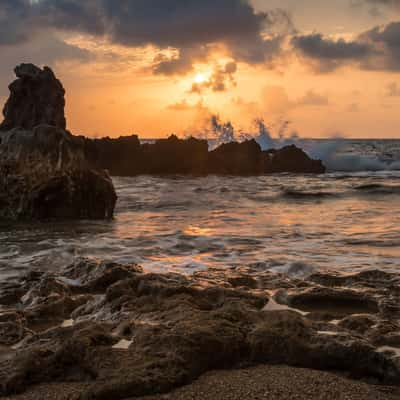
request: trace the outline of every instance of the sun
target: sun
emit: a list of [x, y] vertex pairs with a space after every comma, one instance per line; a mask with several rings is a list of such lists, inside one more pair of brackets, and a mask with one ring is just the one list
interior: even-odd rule
[[197, 73], [194, 79], [195, 83], [200, 84], [204, 83], [206, 80], [206, 78], [204, 74], [202, 73]]

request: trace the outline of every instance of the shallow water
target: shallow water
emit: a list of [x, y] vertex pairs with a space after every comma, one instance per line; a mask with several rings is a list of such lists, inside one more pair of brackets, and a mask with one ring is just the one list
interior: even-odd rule
[[315, 269], [349, 271], [376, 268], [400, 272], [400, 171], [385, 171], [333, 172], [319, 176], [276, 175], [257, 177], [219, 177], [213, 176], [201, 178], [176, 177], [170, 178], [152, 177], [114, 178], [119, 200], [114, 221], [17, 224], [0, 225], [0, 274], [2, 279], [16, 275], [32, 267], [54, 269], [73, 261], [76, 257], [84, 256], [117, 261], [140, 263], [146, 270], [159, 271], [170, 270], [187, 273], [210, 267], [250, 266], [282, 271], [301, 276]]

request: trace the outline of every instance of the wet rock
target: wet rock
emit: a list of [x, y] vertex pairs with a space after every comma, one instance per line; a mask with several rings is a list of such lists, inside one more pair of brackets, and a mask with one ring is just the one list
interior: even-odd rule
[[191, 138], [184, 140], [178, 139], [174, 134], [168, 138], [158, 140], [153, 144], [144, 144], [142, 147], [142, 163], [146, 174], [166, 175], [165, 174], [203, 175], [207, 173], [207, 165], [208, 145], [206, 140], [202, 140]]
[[357, 313], [378, 313], [379, 309], [378, 303], [374, 298], [370, 297], [364, 293], [347, 289], [335, 289], [320, 287], [317, 287], [293, 293], [288, 295], [287, 302], [291, 307], [300, 309], [304, 311], [323, 311], [332, 315], [339, 316], [344, 316]]
[[73, 286], [75, 290], [78, 288], [87, 292], [98, 291], [105, 293], [106, 289], [119, 281], [134, 277], [137, 273], [144, 273], [141, 267], [137, 265], [122, 265], [115, 263], [97, 262], [92, 260], [82, 259], [66, 267], [63, 271], [63, 277], [68, 279], [67, 280], [63, 279], [64, 282]]
[[183, 140], [173, 135], [166, 139], [157, 140], [151, 144], [140, 144], [138, 137], [134, 136], [122, 137], [115, 139], [85, 139], [85, 153], [88, 159], [97, 167], [106, 169], [110, 171], [111, 175], [118, 176], [134, 176], [143, 174], [158, 175], [175, 175], [179, 174], [190, 175], [203, 175], [207, 173], [207, 168], [208, 146], [207, 141], [191, 138]]
[[26, 328], [26, 321], [22, 313], [14, 312], [6, 312], [4, 313], [0, 313], [0, 345], [6, 346], [10, 346], [15, 344], [22, 340], [23, 338], [28, 332]]
[[[189, 276], [174, 274], [145, 274], [138, 266], [82, 260], [66, 268], [57, 276], [43, 274], [20, 281], [27, 294], [24, 298], [18, 312], [8, 321], [17, 322], [21, 316], [22, 325], [31, 329], [35, 319], [49, 321], [48, 329], [36, 329], [34, 333], [26, 334], [13, 353], [0, 360], [0, 393], [4, 395], [20, 391], [32, 384], [43, 382], [73, 381], [83, 385], [81, 399], [118, 399], [167, 392], [176, 387], [191, 382], [206, 371], [254, 363], [283, 364], [311, 368], [340, 370], [359, 378], [372, 377], [382, 382], [398, 384], [400, 380], [400, 367], [391, 354], [377, 351], [375, 345], [378, 337], [392, 338], [392, 346], [396, 343], [395, 333], [398, 326], [382, 319], [371, 293], [367, 295], [347, 289], [317, 288], [301, 288], [299, 283], [280, 276], [273, 278], [270, 272], [256, 271], [253, 276], [243, 270], [208, 271]], [[301, 307], [330, 306], [346, 313], [353, 310], [348, 303], [355, 300], [356, 308], [372, 307], [376, 314], [347, 317], [337, 324], [310, 318], [308, 314], [293, 310], [268, 308], [269, 294], [263, 284], [268, 278], [277, 285], [291, 283], [290, 288], [276, 292], [276, 298]], [[73, 320], [70, 324], [60, 324], [60, 318]], [[10, 336], [13, 342], [13, 328], [9, 327]]]
[[211, 174], [234, 175], [258, 175], [263, 173], [263, 164], [261, 148], [254, 139], [241, 143], [234, 142], [223, 144], [216, 149], [210, 152], [208, 158], [208, 172]]
[[138, 136], [134, 135], [114, 139], [108, 138], [97, 139], [81, 138], [84, 142], [84, 149], [86, 158], [90, 161], [90, 163], [98, 168], [108, 170], [112, 176], [135, 176], [143, 171], [143, 161], [141, 151], [141, 145]]
[[116, 201], [116, 194], [111, 180], [105, 172], [92, 169], [86, 162], [81, 144], [68, 132], [46, 125], [41, 125], [30, 131], [13, 130], [1, 134], [0, 153], [1, 160], [0, 165], [0, 218], [11, 219], [99, 219], [112, 217]]
[[347, 329], [351, 331], [354, 331], [360, 334], [364, 333], [374, 325], [376, 324], [376, 319], [375, 319], [369, 315], [359, 314], [361, 315], [352, 315], [345, 318], [339, 322], [339, 326]]
[[263, 152], [264, 162], [264, 173], [280, 173], [284, 172], [291, 173], [315, 173], [320, 174], [325, 173], [326, 169], [321, 161], [312, 159], [301, 149], [294, 145], [290, 145], [278, 150], [273, 149]]
[[97, 219], [112, 218], [116, 200], [116, 195], [111, 179], [104, 171], [92, 167], [85, 156], [83, 139], [75, 137], [65, 130], [64, 104], [64, 88], [48, 67], [41, 69], [31, 64], [23, 64], [14, 69], [18, 79], [10, 85], [11, 94], [4, 108], [4, 120], [0, 127], [0, 219], [20, 220], [71, 219]]
[[228, 282], [234, 287], [243, 287], [253, 289], [257, 288], [258, 285], [257, 280], [252, 277], [248, 275], [233, 275], [228, 278]]
[[339, 287], [343, 286], [377, 288], [390, 288], [395, 291], [399, 284], [399, 277], [395, 274], [394, 274], [379, 270], [367, 270], [359, 273], [347, 275], [342, 275], [340, 274], [316, 272], [309, 277], [310, 281], [329, 287]]
[[15, 73], [18, 79], [13, 82], [9, 87], [10, 91], [10, 96], [5, 105], [3, 110], [4, 120], [0, 125], [0, 131], [7, 131], [15, 128], [32, 129], [38, 125], [47, 124], [58, 128], [65, 129], [66, 123], [64, 114], [65, 100], [65, 91], [61, 83], [55, 76], [52, 70], [48, 66], [41, 69], [32, 64], [21, 64], [15, 68]]

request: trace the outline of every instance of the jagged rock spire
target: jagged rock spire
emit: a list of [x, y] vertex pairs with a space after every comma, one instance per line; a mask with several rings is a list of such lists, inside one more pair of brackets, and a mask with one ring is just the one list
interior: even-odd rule
[[65, 103], [65, 91], [61, 83], [56, 77], [53, 72], [49, 67], [40, 68], [32, 64], [22, 64], [16, 67], [14, 71], [18, 79], [17, 79], [9, 85], [10, 95], [3, 109], [4, 120], [0, 125], [0, 130], [5, 131], [15, 128], [21, 128], [30, 130], [41, 124], [45, 124], [57, 127], [57, 128], [66, 129], [66, 121], [64, 113]]

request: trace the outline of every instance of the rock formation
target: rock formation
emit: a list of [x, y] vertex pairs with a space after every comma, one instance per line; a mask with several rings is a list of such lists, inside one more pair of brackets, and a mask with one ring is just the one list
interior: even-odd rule
[[141, 144], [137, 136], [133, 135], [114, 139], [107, 138], [99, 139], [89, 139], [85, 138], [85, 150], [86, 156], [96, 167], [107, 169], [111, 175], [118, 176], [133, 176], [143, 174], [154, 174], [158, 175], [173, 174], [182, 174], [203, 175], [207, 173], [207, 168], [208, 146], [207, 141], [193, 138], [182, 140], [173, 135], [166, 139], [157, 140], [154, 144]]
[[0, 219], [48, 219], [59, 218], [82, 219], [99, 219], [112, 217], [116, 201], [116, 194], [111, 180], [105, 172], [99, 169], [94, 169], [86, 159], [84, 149], [84, 141], [65, 130], [64, 103], [64, 89], [49, 68], [40, 69], [30, 64], [23, 64], [15, 69], [18, 79], [10, 87], [11, 93], [5, 108], [5, 121], [1, 124], [0, 141]]
[[199, 140], [194, 138], [190, 138], [186, 140], [180, 140], [174, 134], [166, 139], [157, 140], [154, 144], [146, 144], [142, 146], [143, 152], [142, 162], [145, 167], [145, 173], [152, 174], [181, 174], [202, 175], [207, 172], [207, 161], [208, 145], [205, 140]]
[[9, 85], [10, 95], [3, 110], [4, 120], [0, 125], [0, 131], [6, 131], [15, 128], [19, 128], [29, 130], [40, 124], [47, 124], [62, 129], [66, 129], [66, 120], [64, 114], [65, 98], [64, 100], [65, 90], [50, 68], [44, 66], [43, 70], [31, 64], [21, 64], [15, 68], [15, 73], [18, 79]]
[[325, 173], [325, 168], [321, 161], [313, 160], [302, 150], [294, 146], [288, 146], [278, 150], [262, 151], [258, 143], [254, 140], [245, 141], [241, 143], [235, 142], [223, 144], [209, 153], [207, 141], [191, 138], [184, 140], [173, 135], [166, 139], [160, 139], [151, 144], [141, 144], [136, 135], [117, 138], [91, 139], [85, 138], [85, 155], [95, 165], [100, 168], [107, 169], [113, 176], [134, 176], [144, 174], [166, 175], [170, 174], [193, 175], [205, 175], [209, 174], [228, 175], [257, 175], [286, 172], [293, 173]]
[[255, 140], [249, 140], [241, 143], [234, 142], [223, 144], [209, 153], [208, 172], [213, 174], [230, 175], [258, 175], [264, 172], [261, 148], [260, 147]]
[[283, 172], [294, 173], [314, 173], [318, 174], [325, 173], [326, 169], [322, 162], [319, 160], [313, 160], [301, 149], [294, 145], [290, 145], [278, 150], [269, 150], [264, 152], [264, 169], [265, 173], [279, 173]]
[[301, 280], [265, 271], [243, 268], [197, 272], [192, 277], [172, 273], [164, 274], [144, 273], [139, 266], [78, 260], [59, 272], [34, 271], [17, 282], [0, 285], [0, 396], [23, 391], [34, 384], [49, 383], [62, 388], [66, 382], [74, 386], [81, 399], [122, 399], [170, 391], [174, 388], [191, 382], [207, 371], [252, 364], [279, 364], [316, 369], [340, 371], [356, 379], [373, 378], [375, 383], [400, 385], [400, 364], [395, 352], [400, 342], [398, 318], [400, 314], [399, 275], [377, 271], [341, 276], [320, 273]]

